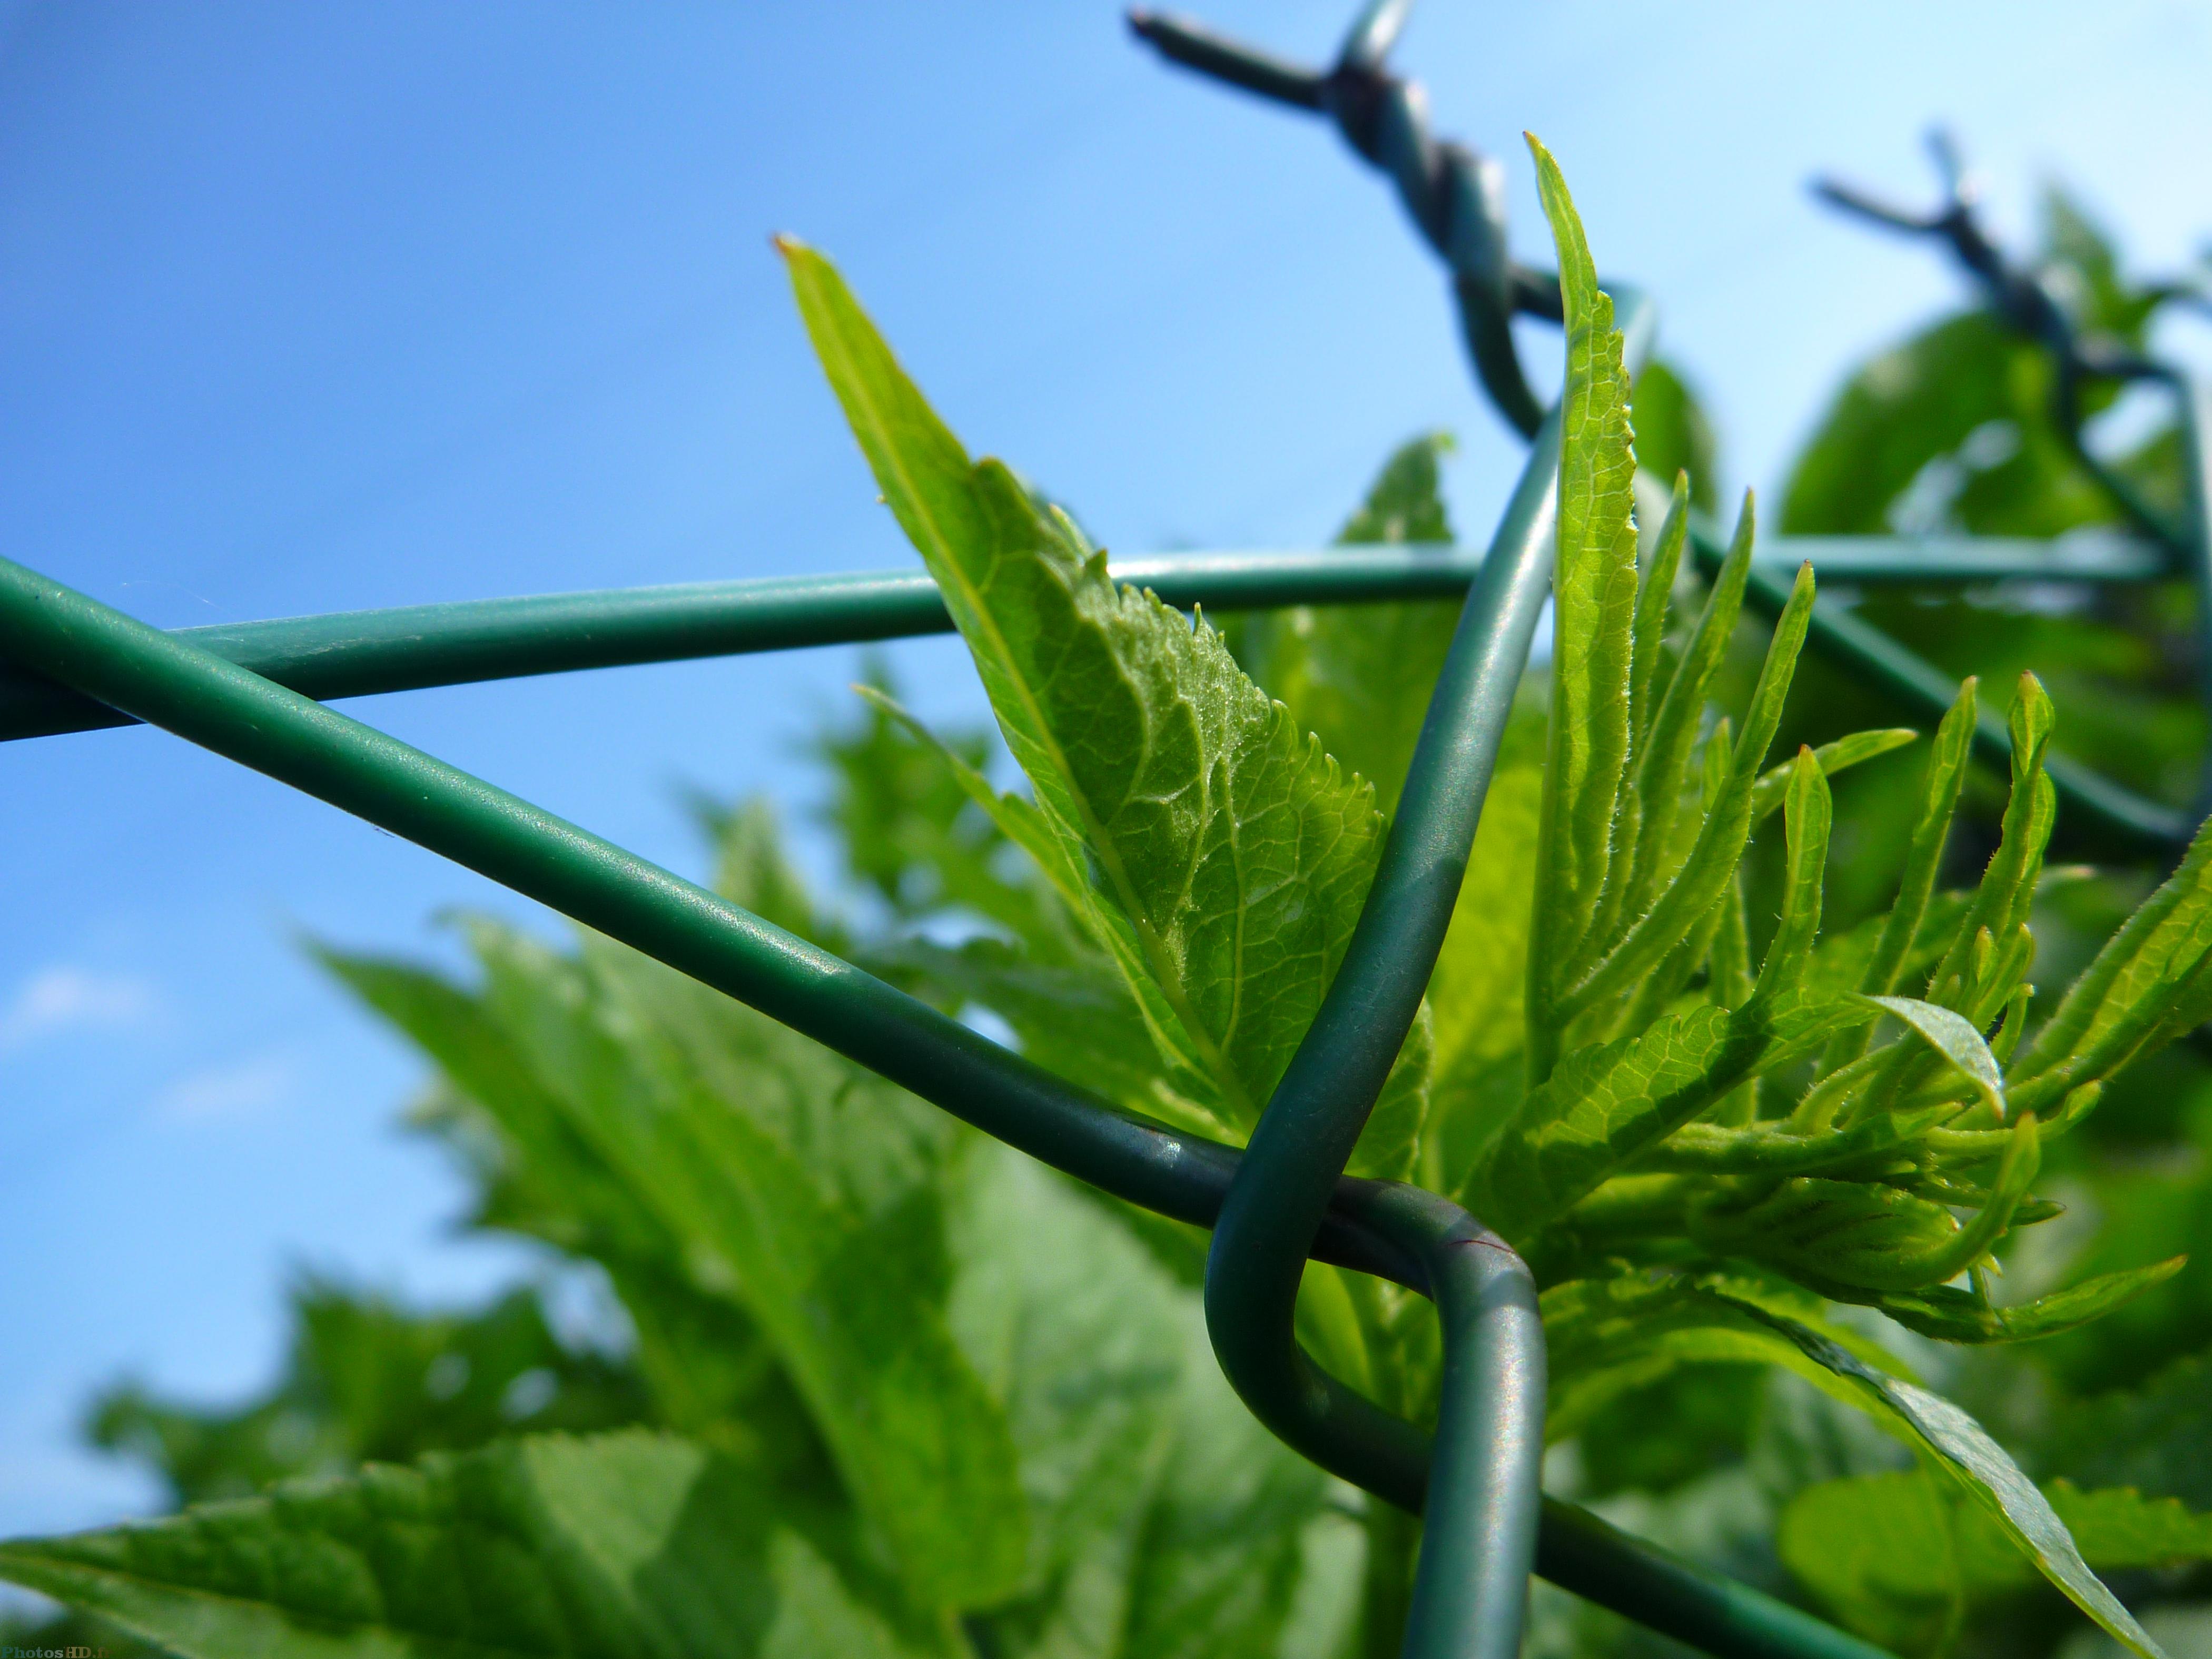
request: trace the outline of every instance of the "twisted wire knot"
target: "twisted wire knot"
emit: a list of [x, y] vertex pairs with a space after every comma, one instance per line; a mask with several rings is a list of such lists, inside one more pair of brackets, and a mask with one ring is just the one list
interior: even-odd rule
[[1353, 25], [1331, 68], [1316, 71], [1244, 46], [1187, 19], [1137, 9], [1127, 15], [1132, 30], [1172, 62], [1284, 105], [1329, 117], [1354, 152], [1391, 179], [1411, 219], [1449, 270], [1464, 342], [1481, 386], [1501, 415], [1525, 437], [1534, 434], [1544, 411], [1527, 378], [1511, 334], [1512, 318], [1526, 314], [1558, 321], [1562, 314], [1556, 276], [1514, 260], [1509, 248], [1504, 167], [1468, 145], [1432, 137], [1425, 93], [1419, 83], [1389, 71], [1386, 59], [1410, 11], [1409, 0], [1376, 0]]

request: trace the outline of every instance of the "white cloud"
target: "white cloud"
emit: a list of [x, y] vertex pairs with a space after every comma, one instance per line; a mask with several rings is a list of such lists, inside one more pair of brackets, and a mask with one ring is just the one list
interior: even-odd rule
[[190, 1073], [160, 1091], [151, 1108], [156, 1118], [174, 1124], [200, 1125], [233, 1121], [255, 1116], [281, 1103], [292, 1092], [298, 1079], [297, 1067], [289, 1057], [278, 1054], [266, 1054]]
[[0, 1014], [0, 1049], [14, 1048], [70, 1030], [116, 1030], [143, 1025], [155, 1014], [160, 1002], [153, 988], [145, 981], [130, 976], [108, 975], [66, 965], [51, 965], [33, 974]]

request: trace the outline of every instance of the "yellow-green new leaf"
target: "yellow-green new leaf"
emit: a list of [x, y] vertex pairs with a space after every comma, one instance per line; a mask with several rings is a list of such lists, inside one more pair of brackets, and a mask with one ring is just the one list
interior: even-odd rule
[[1146, 969], [1174, 1012], [1232, 1122], [1252, 1123], [1308, 1026], [1348, 941], [1377, 859], [1382, 824], [1371, 787], [1344, 774], [1237, 665], [1217, 634], [1143, 593], [1117, 586], [1066, 515], [1042, 509], [1003, 464], [973, 461], [924, 401], [831, 265], [811, 250], [785, 244], [793, 287], [814, 346], [889, 505], [934, 577], [975, 661], [1008, 745], [1034, 787], [1039, 808], [1136, 938]]
[[1558, 248], [1566, 337], [1565, 386], [1562, 396], [1551, 738], [1529, 963], [1531, 1013], [1538, 1017], [1573, 978], [1589, 947], [1607, 877], [1629, 758], [1632, 636], [1638, 598], [1638, 545], [1633, 518], [1635, 465], [1629, 421], [1630, 390], [1612, 300], [1599, 289], [1588, 243], [1558, 166], [1541, 143], [1530, 137], [1542, 198]]
[[1838, 1002], [1760, 997], [1734, 1012], [1706, 1005], [1662, 1018], [1645, 1031], [1571, 1054], [1527, 1099], [1488, 1147], [1462, 1187], [1461, 1201], [1510, 1240], [1522, 1244], [1628, 1162], [1701, 1114], [1737, 1084], [1826, 1036], [1844, 1022], [1864, 1016]]
[[1913, 1291], [1885, 1293], [1872, 1303], [1899, 1324], [1936, 1340], [1970, 1345], [1995, 1345], [2041, 1339], [2096, 1320], [2181, 1272], [2189, 1259], [2180, 1255], [2146, 1266], [2106, 1273], [2022, 1304], [1996, 1307], [1962, 1289], [1939, 1285]]
[[[2179, 868], [2112, 937], [2077, 980], [2027, 1054], [2014, 1063], [2015, 1085], [2047, 1079], [2037, 1099], [2058, 1091], [2049, 1085], [2064, 1077], [2067, 1087], [2081, 1079], [2068, 1064], [2112, 1045], [2111, 1038], [2131, 1029], [2136, 1034], [2130, 1050], [2148, 1039], [2161, 1015], [2212, 951], [2212, 822], [2200, 830]], [[2113, 1065], [2128, 1057], [2124, 1051], [2107, 1057]]]
[[[1838, 773], [1913, 742], [1918, 734], [1913, 728], [1888, 728], [1857, 732], [1814, 748], [1811, 754], [1825, 776], [1832, 778]], [[1770, 769], [1759, 778], [1753, 792], [1752, 813], [1754, 824], [1781, 808], [1795, 762], [1794, 758]]]
[[1740, 617], [1755, 534], [1755, 501], [1747, 491], [1729, 553], [1712, 584], [1678, 665], [1662, 680], [1656, 661], [1650, 665], [1655, 677], [1644, 699], [1655, 705], [1641, 745], [1633, 757], [1632, 793], [1638, 804], [1638, 831], [1628, 869], [1610, 872], [1620, 895], [1617, 919], [1623, 924], [1633, 922], [1647, 909], [1669, 872], [1670, 856], [1680, 856], [1673, 835], [1691, 759], [1704, 720], [1710, 693]]
[[1629, 989], [1699, 925], [1733, 876], [1743, 853], [1751, 824], [1751, 799], [1766, 750], [1773, 738], [1811, 617], [1814, 586], [1810, 562], [1802, 565], [1771, 640], [1747, 713], [1743, 731], [1734, 747], [1724, 786], [1709, 798], [1695, 841], [1679, 872], [1652, 906], [1632, 923], [1605, 957], [1550, 1008], [1551, 1019], [1539, 1024], [1531, 1007], [1531, 1051], [1569, 1019]]
[[1826, 777], [1810, 748], [1802, 748], [1793, 764], [1785, 812], [1786, 852], [1783, 904], [1777, 927], [1755, 984], [1754, 994], [1771, 1000], [1796, 988], [1805, 977], [1820, 925], [1832, 807]]

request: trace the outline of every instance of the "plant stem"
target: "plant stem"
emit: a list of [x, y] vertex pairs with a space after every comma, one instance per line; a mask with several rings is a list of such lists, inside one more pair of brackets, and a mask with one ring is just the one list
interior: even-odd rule
[[1410, 1608], [1415, 1565], [1421, 1533], [1420, 1520], [1390, 1504], [1370, 1501], [1365, 1516], [1366, 1553], [1358, 1651], [1361, 1659], [1398, 1659]]

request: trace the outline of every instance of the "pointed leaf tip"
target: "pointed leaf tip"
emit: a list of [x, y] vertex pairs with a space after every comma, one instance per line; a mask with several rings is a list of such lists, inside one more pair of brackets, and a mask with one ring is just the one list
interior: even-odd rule
[[1914, 1031], [1964, 1079], [2002, 1120], [2007, 1110], [2002, 1073], [1981, 1033], [1969, 1020], [1954, 1010], [1911, 998], [1873, 994], [1860, 999], [1895, 1017]]

